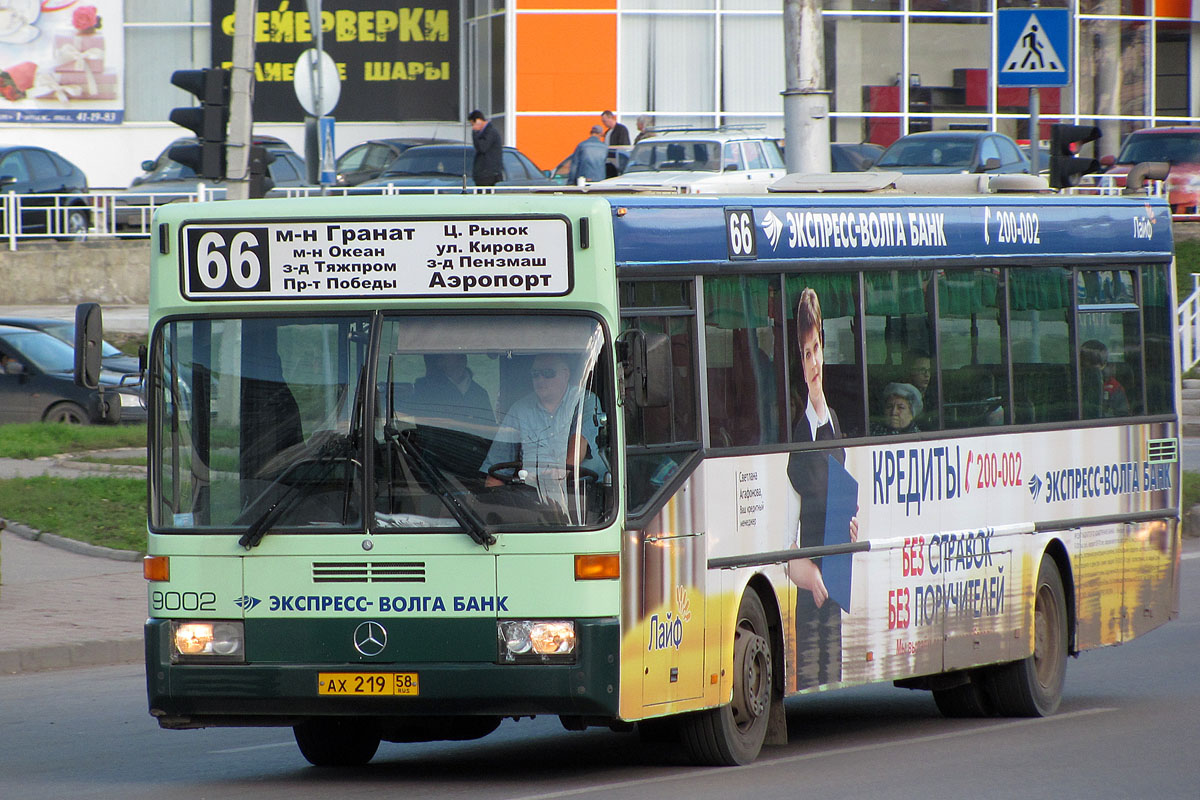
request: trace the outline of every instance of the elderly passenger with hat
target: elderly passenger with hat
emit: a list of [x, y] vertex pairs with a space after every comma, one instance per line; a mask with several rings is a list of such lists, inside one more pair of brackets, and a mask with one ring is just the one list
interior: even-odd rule
[[889, 435], [918, 432], [916, 421], [922, 410], [921, 393], [916, 387], [908, 383], [892, 382], [885, 387], [882, 395], [883, 407], [882, 422], [871, 423], [871, 435]]

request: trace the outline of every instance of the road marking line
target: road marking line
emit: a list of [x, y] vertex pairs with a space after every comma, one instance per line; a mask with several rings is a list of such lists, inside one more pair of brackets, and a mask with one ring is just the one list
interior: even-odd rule
[[[916, 743], [930, 742], [976, 734], [990, 734], [1008, 729], [1065, 720], [1070, 720], [1118, 710], [1110, 707], [1102, 707], [1055, 715], [1050, 717], [1023, 719], [997, 724], [986, 724], [967, 730], [959, 730], [896, 741], [881, 742], [872, 744], [831, 749], [772, 759], [761, 759], [746, 766], [721, 768], [722, 773], [776, 766], [826, 757], [862, 753], [896, 747], [906, 747]], [[654, 785], [682, 779], [693, 779], [698, 772], [711, 769], [707, 767], [698, 767], [669, 775], [605, 784], [598, 786], [532, 795], [523, 795], [510, 800], [550, 800]]]

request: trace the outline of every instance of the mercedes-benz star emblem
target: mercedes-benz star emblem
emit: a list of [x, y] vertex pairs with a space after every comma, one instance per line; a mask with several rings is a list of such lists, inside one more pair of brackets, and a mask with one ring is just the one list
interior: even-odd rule
[[380, 623], [372, 621], [368, 621], [360, 624], [354, 631], [353, 641], [355, 649], [364, 656], [370, 657], [379, 655], [385, 649], [387, 642], [387, 631]]

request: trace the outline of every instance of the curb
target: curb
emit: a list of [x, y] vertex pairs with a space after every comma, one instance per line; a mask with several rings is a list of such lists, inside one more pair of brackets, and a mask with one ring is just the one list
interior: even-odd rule
[[145, 657], [145, 644], [141, 636], [106, 641], [84, 642], [68, 645], [55, 645], [32, 647], [0, 652], [0, 675], [11, 675], [77, 667], [93, 667], [144, 663]]
[[[140, 552], [114, 549], [78, 541], [52, 533], [42, 532], [22, 524], [0, 518], [0, 528], [8, 531], [27, 540], [41, 542], [57, 548], [81, 555], [106, 558], [119, 561], [131, 562], [140, 561], [144, 555]], [[0, 672], [6, 671], [0, 663]]]

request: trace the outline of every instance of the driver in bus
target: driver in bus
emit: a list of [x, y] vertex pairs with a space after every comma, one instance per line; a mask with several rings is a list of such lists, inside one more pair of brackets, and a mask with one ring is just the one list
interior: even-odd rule
[[482, 472], [487, 473], [485, 486], [499, 486], [505, 483], [504, 477], [496, 474], [500, 468], [511, 469], [515, 480], [519, 469], [525, 471], [524, 482], [536, 487], [543, 498], [565, 508], [567, 484], [577, 478], [601, 479], [608, 470], [597, 446], [599, 402], [595, 395], [572, 382], [573, 372], [570, 360], [562, 354], [541, 354], [534, 358], [531, 370], [533, 392], [515, 401], [505, 415], [495, 439], [481, 467]]

